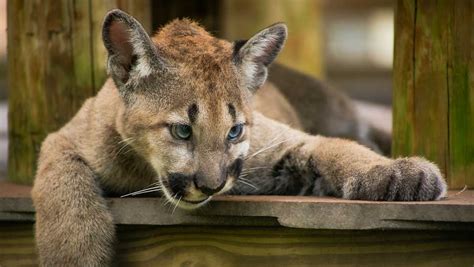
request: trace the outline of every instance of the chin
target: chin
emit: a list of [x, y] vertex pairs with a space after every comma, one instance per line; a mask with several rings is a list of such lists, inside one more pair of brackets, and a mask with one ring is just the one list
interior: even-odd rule
[[172, 201], [177, 202], [178, 202], [178, 207], [184, 209], [189, 210], [193, 210], [201, 207], [206, 205], [212, 198], [212, 196], [210, 196], [208, 197], [202, 201], [198, 202], [192, 201], [187, 201], [183, 199], [180, 201], [179, 201], [175, 199]]
[[187, 210], [192, 210], [197, 209], [204, 206], [211, 200], [213, 196], [223, 194], [228, 191], [232, 188], [234, 184], [235, 178], [229, 177], [226, 182], [225, 186], [219, 192], [214, 195], [210, 196], [206, 196], [205, 198], [197, 200], [191, 199], [181, 198], [177, 198], [173, 196], [170, 190], [164, 185], [162, 180], [160, 178], [159, 180], [163, 193], [167, 200], [175, 206]]

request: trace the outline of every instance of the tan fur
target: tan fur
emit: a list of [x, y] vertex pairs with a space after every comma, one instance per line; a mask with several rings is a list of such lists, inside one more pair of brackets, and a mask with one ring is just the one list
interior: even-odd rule
[[[351, 141], [311, 135], [294, 128], [307, 128], [309, 118], [292, 109], [291, 102], [270, 83], [265, 84], [252, 103], [253, 92], [265, 78], [267, 67], [279, 51], [286, 35], [286, 29], [281, 23], [265, 29], [250, 40], [236, 54], [231, 43], [213, 37], [195, 23], [187, 20], [177, 20], [161, 29], [151, 40], [147, 37], [138, 22], [120, 11], [112, 11], [107, 17], [104, 27], [104, 42], [109, 51], [109, 71], [113, 79], [108, 80], [96, 97], [87, 100], [75, 117], [58, 132], [50, 134], [42, 145], [32, 197], [36, 208], [36, 239], [42, 266], [103, 266], [111, 263], [113, 243], [115, 239], [113, 219], [106, 205], [103, 193], [119, 195], [142, 189], [157, 181], [167, 199], [184, 208], [196, 208], [211, 199], [200, 187], [218, 188], [217, 195], [229, 191], [238, 194], [299, 194], [334, 195], [350, 199], [393, 200], [433, 200], [444, 196], [446, 187], [438, 168], [422, 158], [389, 159]], [[177, 123], [192, 125], [192, 139], [179, 141], [170, 133], [170, 127]], [[173, 194], [172, 180], [176, 182], [176, 177], [193, 180], [186, 183], [179, 200]], [[234, 143], [226, 139], [231, 128], [240, 123], [245, 123], [243, 134]], [[245, 159], [243, 173], [238, 165], [239, 159]], [[195, 114], [190, 114], [194, 104], [199, 111]], [[255, 187], [251, 190], [246, 187], [249, 183]], [[133, 54], [139, 55], [134, 62]]]

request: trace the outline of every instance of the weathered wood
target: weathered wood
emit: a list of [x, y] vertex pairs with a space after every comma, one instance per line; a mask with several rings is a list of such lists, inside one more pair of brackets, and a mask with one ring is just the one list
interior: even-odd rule
[[324, 74], [322, 56], [322, 44], [321, 40], [322, 36], [321, 13], [320, 1], [304, 0], [293, 1], [277, 0], [261, 0], [257, 1], [247, 0], [226, 0], [221, 2], [222, 6], [221, 10], [222, 14], [222, 36], [229, 40], [244, 39], [252, 37], [257, 31], [276, 22], [284, 22], [288, 25], [289, 31], [288, 39], [282, 52], [277, 59], [279, 62], [306, 73], [320, 77]]
[[[450, 191], [446, 200], [431, 202], [389, 202], [353, 201], [327, 197], [259, 196], [217, 196], [205, 207], [198, 210], [190, 211], [178, 209], [171, 205], [166, 205], [166, 201], [157, 197], [129, 198], [111, 198], [107, 199], [109, 207], [113, 215], [116, 224], [139, 225], [187, 225], [191, 224], [200, 225], [269, 226], [283, 226], [297, 228], [346, 230], [377, 229], [391, 229], [395, 230], [406, 229], [431, 230], [474, 230], [474, 191], [468, 190], [461, 193]], [[7, 221], [30, 222], [34, 221], [34, 211], [29, 194], [31, 188], [26, 186], [0, 182], [0, 221]]]
[[195, 227], [191, 226], [177, 227], [134, 227], [119, 227], [119, 236], [118, 261], [120, 265], [127, 266], [273, 266], [411, 266], [460, 266], [473, 263], [474, 240], [471, 235], [449, 232], [365, 231], [334, 231], [293, 229], [277, 227], [270, 228], [254, 227]]
[[8, 22], [9, 86], [10, 90], [9, 103], [9, 180], [28, 184], [32, 179], [36, 163], [36, 157], [42, 141], [47, 133], [55, 130], [70, 118], [79, 107], [84, 99], [95, 93], [90, 67], [91, 57], [88, 31], [89, 25], [89, 16], [88, 7], [83, 5], [87, 2], [61, 1], [8, 1]]
[[474, 119], [474, 62], [473, 58], [474, 44], [474, 7], [472, 1], [454, 1], [398, 0], [395, 18], [394, 96], [393, 156], [422, 155], [438, 164], [446, 176], [451, 188], [461, 188], [465, 185], [470, 187], [474, 186]]
[[[118, 226], [119, 241], [115, 265], [124, 266], [471, 266], [474, 259], [474, 240], [472, 234], [460, 232], [408, 231], [337, 231], [292, 229], [277, 227], [242, 227], [176, 226]], [[32, 225], [27, 223], [13, 224], [4, 222], [0, 226], [0, 266], [37, 266], [37, 257], [34, 246]]]
[[448, 34], [448, 40], [452, 40], [448, 43], [448, 52], [449, 60], [447, 64], [448, 68], [448, 78], [449, 114], [448, 121], [449, 141], [448, 175], [451, 186], [459, 188], [466, 185], [470, 188], [474, 188], [474, 1], [451, 1], [451, 16], [448, 21], [450, 26]]
[[103, 17], [108, 10], [118, 6], [130, 11], [146, 25], [151, 26], [150, 9], [146, 8], [147, 0], [135, 1], [80, 1], [66, 0], [56, 1], [20, 0], [8, 2], [8, 56], [9, 88], [9, 143], [8, 178], [12, 181], [26, 184], [31, 183], [35, 171], [36, 159], [41, 143], [47, 134], [58, 129], [74, 115], [85, 99], [95, 94], [105, 80], [105, 54], [100, 35]]

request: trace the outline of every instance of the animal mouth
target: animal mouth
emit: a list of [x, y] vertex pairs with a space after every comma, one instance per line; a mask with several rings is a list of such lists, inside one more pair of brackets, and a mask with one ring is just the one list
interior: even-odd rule
[[201, 204], [210, 200], [211, 196], [209, 196], [201, 200], [189, 200], [183, 199], [181, 200], [191, 204]]
[[212, 196], [208, 196], [203, 199], [197, 200], [192, 200], [186, 199], [182, 197], [178, 197], [178, 198], [171, 196], [171, 198], [168, 197], [167, 193], [165, 193], [166, 197], [175, 205], [175, 209], [177, 207], [189, 210], [196, 209], [205, 205], [212, 199]]
[[173, 194], [171, 189], [167, 186], [165, 184], [160, 178], [159, 181], [161, 185], [161, 190], [163, 194], [166, 198], [170, 202], [176, 207], [182, 208], [185, 209], [196, 209], [203, 206], [209, 202], [212, 198], [212, 196], [204, 196], [203, 198], [197, 199], [191, 199], [183, 195]]

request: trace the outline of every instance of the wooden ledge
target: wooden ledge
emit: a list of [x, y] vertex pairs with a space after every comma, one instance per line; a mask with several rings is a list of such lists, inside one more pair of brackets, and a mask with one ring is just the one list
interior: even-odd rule
[[[223, 196], [215, 197], [207, 206], [197, 210], [190, 211], [179, 209], [175, 209], [160, 198], [109, 198], [108, 202], [117, 224], [150, 225], [225, 225], [258, 226], [282, 226], [295, 228], [360, 230], [367, 229], [408, 229], [431, 230], [474, 230], [474, 190], [467, 190], [463, 192], [453, 191], [449, 192], [448, 198], [440, 201], [426, 202], [388, 202], [354, 201], [344, 200], [335, 198], [274, 196]], [[30, 187], [0, 182], [0, 221], [34, 221], [34, 210], [30, 196]]]

